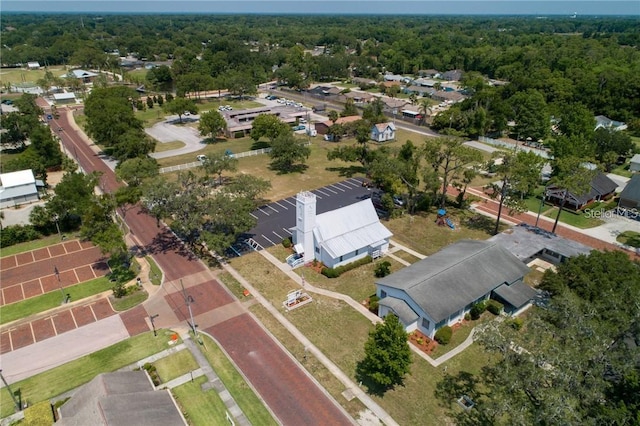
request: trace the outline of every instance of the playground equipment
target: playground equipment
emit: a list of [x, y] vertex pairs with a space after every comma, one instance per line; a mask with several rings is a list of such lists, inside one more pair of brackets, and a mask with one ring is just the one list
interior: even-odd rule
[[439, 209], [437, 212], [436, 224], [439, 226], [447, 226], [452, 229], [455, 229], [455, 225], [453, 223], [450, 218], [447, 217], [447, 214], [445, 209]]

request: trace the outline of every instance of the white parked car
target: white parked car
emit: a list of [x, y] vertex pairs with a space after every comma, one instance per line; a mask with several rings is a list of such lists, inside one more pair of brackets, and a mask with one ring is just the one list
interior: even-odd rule
[[202, 154], [198, 155], [197, 156], [197, 160], [201, 162], [203, 162], [207, 160], [207, 159], [206, 155]]

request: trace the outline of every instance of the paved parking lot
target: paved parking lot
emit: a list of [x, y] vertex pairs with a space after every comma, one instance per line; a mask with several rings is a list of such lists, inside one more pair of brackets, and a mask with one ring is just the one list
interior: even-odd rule
[[[296, 200], [294, 196], [259, 207], [252, 214], [258, 221], [256, 226], [246, 234], [247, 238], [251, 238], [264, 248], [281, 243], [283, 239], [292, 236], [289, 228], [294, 227], [296, 223], [295, 218]], [[362, 186], [363, 178], [352, 178], [310, 191], [317, 196], [317, 213], [319, 214], [352, 204], [370, 197], [373, 190]], [[238, 255], [243, 253], [234, 253]]]

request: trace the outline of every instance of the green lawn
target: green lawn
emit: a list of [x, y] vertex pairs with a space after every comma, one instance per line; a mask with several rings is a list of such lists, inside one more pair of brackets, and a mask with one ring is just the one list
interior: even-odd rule
[[[62, 292], [54, 291], [11, 304], [0, 307], [0, 324], [4, 324], [40, 313], [56, 307], [60, 306], [63, 298]], [[96, 294], [110, 290], [113, 285], [106, 277], [102, 277], [87, 282], [64, 288], [64, 295], [69, 294], [72, 301], [77, 301]]]
[[188, 382], [171, 390], [174, 397], [187, 421], [191, 425], [225, 425], [230, 423], [226, 419], [226, 407], [215, 390], [211, 389], [204, 391], [200, 388], [207, 380], [206, 375], [196, 379], [192, 382]]
[[637, 248], [640, 248], [640, 233], [632, 231], [625, 231], [616, 237], [617, 241], [623, 244]]
[[[63, 365], [10, 385], [14, 392], [21, 391], [22, 399], [30, 405], [49, 399], [71, 390], [93, 379], [97, 374], [114, 371], [168, 348], [173, 332], [166, 330], [158, 330], [158, 337], [154, 337], [152, 332], [144, 333]], [[5, 417], [13, 413], [13, 405], [9, 392], [3, 391], [0, 395], [0, 417]]]
[[[222, 140], [215, 143], [203, 145], [203, 147], [197, 154], [204, 154], [213, 157], [224, 154], [227, 149], [235, 153], [249, 151], [253, 149], [262, 148], [264, 144], [255, 147], [255, 142], [251, 139], [247, 137], [245, 138]], [[159, 159], [158, 160], [160, 167], [164, 167], [188, 163], [196, 161], [196, 157], [196, 153], [191, 153]], [[163, 145], [161, 142], [156, 145], [159, 147]], [[263, 157], [268, 160], [268, 158], [265, 154]]]
[[411, 264], [415, 263], [420, 260], [419, 258], [409, 253], [402, 250], [397, 251], [392, 254], [402, 259]]
[[154, 362], [153, 363], [162, 382], [162, 383], [166, 383], [172, 380], [199, 368], [198, 364], [191, 353], [188, 349], [184, 349]]
[[184, 142], [180, 141], [171, 141], [173, 142], [169, 142], [157, 143], [154, 152], [161, 152], [168, 151], [176, 149], [180, 149], [186, 145]]
[[233, 295], [240, 300], [244, 300], [252, 296], [244, 296], [243, 292], [245, 289], [232, 275], [227, 272], [223, 272], [218, 275], [219, 280], [229, 289]]
[[[370, 322], [351, 308], [341, 302], [321, 297], [314, 296], [314, 302], [300, 309], [288, 313], [288, 318], [317, 346], [348, 375], [355, 381], [355, 366], [363, 355], [363, 347], [371, 327]], [[440, 404], [435, 395], [437, 383], [444, 377], [443, 367], [434, 368], [421, 358], [415, 355], [410, 374], [406, 377], [404, 385], [389, 391], [382, 397], [372, 396], [399, 424], [446, 424], [448, 407]], [[250, 308], [265, 325], [335, 398], [355, 418], [362, 409], [362, 405], [357, 399], [347, 402], [341, 394], [345, 387], [333, 377], [310, 355], [305, 355], [304, 347], [292, 336], [261, 306], [255, 305]], [[461, 371], [478, 374], [483, 366], [489, 362], [489, 356], [475, 344], [446, 363], [447, 373], [456, 374]]]
[[[576, 213], [563, 209], [560, 215], [559, 221], [563, 223], [577, 227], [582, 229], [586, 229], [598, 226], [603, 224], [604, 222], [600, 219], [588, 217], [584, 212], [580, 212]], [[558, 212], [558, 207], [553, 207], [544, 213], [544, 216], [551, 218], [555, 220]]]
[[112, 296], [110, 298], [111, 303], [115, 311], [120, 312], [125, 311], [134, 307], [144, 302], [149, 296], [147, 292], [143, 289], [137, 289], [132, 293], [120, 298], [116, 298]]
[[[17, 254], [41, 248], [60, 243], [61, 242], [59, 234], [53, 234], [36, 240], [35, 240], [17, 244], [11, 246], [0, 248], [0, 257], [3, 257]], [[71, 234], [70, 239], [74, 239], [76, 237]]]
[[[13, 69], [2, 69], [0, 72], [0, 85], [4, 86], [7, 83], [14, 83], [18, 84], [31, 83], [35, 85], [38, 80], [44, 78], [45, 72], [47, 71], [51, 71], [53, 75], [58, 77], [68, 73], [63, 67], [48, 67], [48, 69], [43, 68], [36, 70], [31, 70], [19, 68]], [[19, 97], [22, 94], [18, 94]]]
[[466, 321], [454, 330], [450, 342], [446, 345], [439, 345], [435, 347], [431, 355], [432, 358], [436, 359], [460, 345], [469, 335], [472, 329], [478, 325], [494, 319], [496, 316], [488, 312], [484, 312], [478, 320], [474, 320]]
[[145, 256], [145, 258], [149, 264], [150, 268], [149, 275], [149, 279], [153, 285], [160, 285], [162, 281], [163, 276], [162, 272], [156, 263], [151, 256]]
[[204, 334], [202, 337], [204, 344], [200, 348], [216, 373], [243, 412], [249, 420], [251, 424], [258, 425], [276, 425], [277, 423], [273, 418], [263, 403], [244, 379], [227, 357], [213, 340]]

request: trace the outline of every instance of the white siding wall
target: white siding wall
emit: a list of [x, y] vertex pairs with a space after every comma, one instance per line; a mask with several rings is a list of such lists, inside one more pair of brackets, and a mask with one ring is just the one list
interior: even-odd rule
[[365, 257], [369, 254], [367, 250], [363, 249], [364, 250], [359, 250], [357, 256], [355, 251], [343, 256], [341, 262], [340, 258], [334, 259], [329, 256], [326, 252], [322, 251], [321, 256], [321, 260], [323, 264], [330, 268], [333, 268], [347, 264]]

